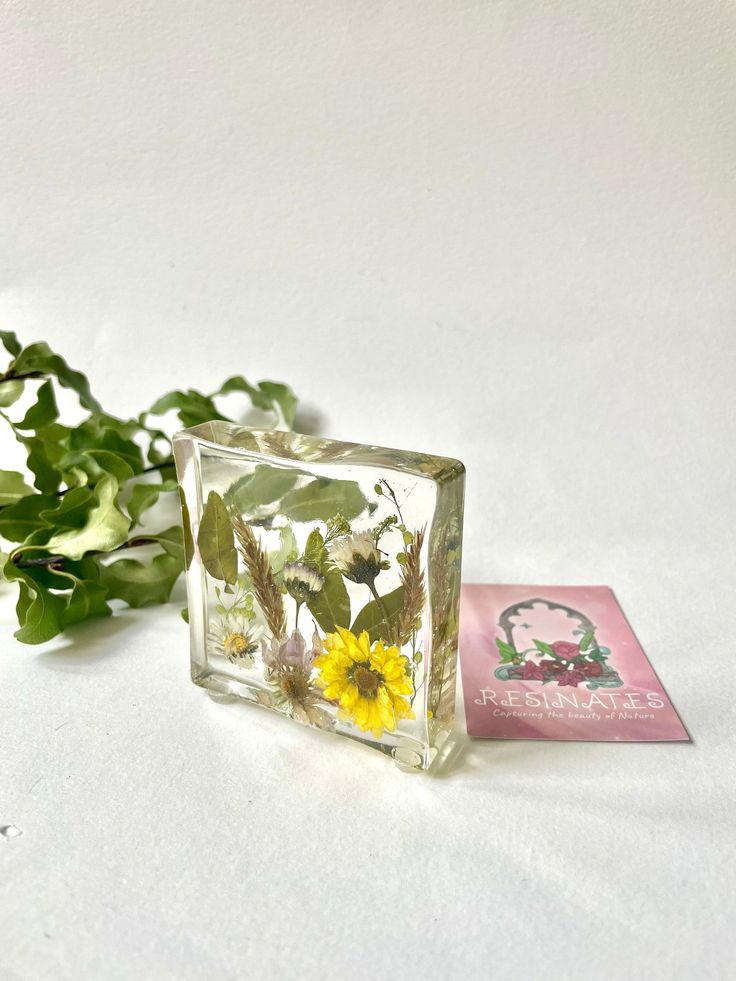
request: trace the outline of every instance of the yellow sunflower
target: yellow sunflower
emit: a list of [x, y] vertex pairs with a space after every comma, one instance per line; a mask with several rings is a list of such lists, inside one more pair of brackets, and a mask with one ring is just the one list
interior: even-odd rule
[[378, 641], [371, 647], [368, 632], [364, 631], [357, 637], [347, 629], [338, 627], [337, 632], [325, 635], [324, 643], [325, 652], [312, 662], [321, 671], [316, 683], [324, 690], [324, 697], [338, 703], [338, 718], [342, 721], [353, 721], [362, 731], [371, 732], [374, 737], [379, 738], [384, 730], [394, 731], [399, 720], [415, 718], [409, 702], [404, 696], [413, 693], [408, 660], [396, 646], [384, 646], [383, 641]]

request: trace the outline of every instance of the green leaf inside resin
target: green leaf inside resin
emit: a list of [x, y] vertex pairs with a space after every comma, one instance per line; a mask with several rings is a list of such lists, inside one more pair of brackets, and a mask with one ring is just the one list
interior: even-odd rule
[[214, 578], [229, 583], [235, 583], [237, 576], [237, 555], [235, 547], [233, 530], [227, 508], [221, 496], [216, 491], [210, 491], [201, 520], [197, 540], [200, 556], [207, 572]]
[[226, 491], [224, 498], [227, 504], [235, 507], [241, 514], [249, 515], [260, 507], [279, 500], [293, 488], [298, 479], [304, 472], [294, 468], [278, 467], [267, 464], [259, 464], [253, 472], [239, 479]]
[[282, 499], [280, 509], [287, 518], [297, 522], [326, 521], [338, 513], [348, 520], [355, 518], [367, 508], [368, 502], [357, 483], [353, 481], [323, 478], [319, 477], [311, 481], [304, 486], [291, 491]]
[[331, 569], [326, 573], [323, 587], [308, 603], [308, 609], [324, 632], [334, 632], [338, 626], [347, 627], [350, 623], [350, 599], [342, 576], [338, 569]]
[[387, 643], [391, 642], [391, 635], [403, 607], [404, 595], [404, 589], [403, 585], [382, 597], [382, 602], [386, 612], [386, 617], [378, 604], [375, 600], [369, 601], [358, 614], [351, 628], [352, 632], [357, 636], [364, 630], [368, 631], [371, 643], [380, 639]]

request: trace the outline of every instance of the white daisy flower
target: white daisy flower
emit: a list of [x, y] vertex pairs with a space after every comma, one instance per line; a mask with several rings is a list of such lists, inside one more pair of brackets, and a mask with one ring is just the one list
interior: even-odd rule
[[344, 576], [354, 582], [371, 584], [381, 570], [388, 567], [387, 563], [381, 559], [381, 554], [371, 536], [365, 533], [354, 533], [334, 539], [328, 546], [328, 553], [332, 562]]
[[324, 583], [324, 577], [312, 567], [301, 562], [289, 562], [284, 565], [283, 572], [284, 583], [289, 594], [300, 604], [306, 602], [322, 590]]
[[252, 668], [255, 663], [254, 655], [259, 646], [258, 642], [262, 630], [242, 620], [230, 622], [223, 620], [218, 623], [211, 623], [208, 638], [208, 648], [211, 653], [226, 657], [232, 663], [243, 668]]

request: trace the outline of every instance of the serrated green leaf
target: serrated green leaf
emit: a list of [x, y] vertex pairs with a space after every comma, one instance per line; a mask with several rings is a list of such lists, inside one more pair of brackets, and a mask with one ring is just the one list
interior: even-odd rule
[[66, 607], [66, 601], [63, 595], [53, 593], [37, 584], [31, 586], [26, 579], [19, 582], [20, 595], [16, 607], [19, 629], [13, 634], [20, 642], [32, 645], [47, 642], [63, 630], [63, 617]]
[[29, 573], [17, 567], [8, 556], [3, 567], [3, 576], [6, 580], [18, 582], [19, 596], [16, 607], [16, 612], [19, 628], [14, 635], [19, 641], [29, 644], [39, 644], [51, 639], [63, 629], [63, 618], [69, 598], [63, 594], [52, 592], [34, 580]]
[[41, 511], [40, 518], [51, 527], [65, 529], [78, 529], [83, 527], [91, 509], [96, 504], [96, 496], [88, 487], [80, 487], [69, 490], [57, 501], [55, 506]]
[[0, 508], [14, 503], [24, 497], [33, 494], [33, 489], [28, 486], [20, 473], [13, 471], [0, 470]]
[[95, 485], [104, 475], [109, 475], [115, 478], [120, 487], [134, 475], [129, 464], [112, 450], [91, 449], [64, 453], [58, 463], [58, 468], [64, 481], [69, 485], [79, 484], [84, 485]]
[[281, 418], [286, 426], [292, 428], [294, 423], [297, 403], [297, 399], [292, 390], [284, 384], [270, 381], [260, 381], [257, 386], [253, 386], [242, 376], [233, 376], [224, 382], [221, 388], [212, 397], [229, 394], [233, 392], [242, 392], [249, 396], [254, 407], [258, 408], [264, 411], [273, 411]]
[[388, 618], [388, 626], [382, 611], [374, 599], [365, 605], [357, 616], [351, 628], [352, 632], [357, 636], [364, 630], [368, 631], [371, 644], [380, 638], [387, 643], [393, 643], [392, 635], [400, 613], [403, 607], [404, 589], [403, 585], [382, 597], [382, 602]]
[[167, 602], [175, 583], [182, 571], [182, 564], [170, 554], [159, 554], [147, 563], [132, 559], [119, 559], [101, 568], [101, 581], [108, 591], [108, 597], [121, 599], [132, 607], [138, 607]]
[[176, 410], [179, 419], [185, 427], [189, 427], [213, 420], [231, 421], [219, 412], [212, 399], [193, 389], [185, 391], [178, 390], [171, 392], [157, 400], [146, 414], [157, 415], [162, 415], [172, 410]]
[[86, 580], [80, 580], [75, 583], [70, 595], [61, 619], [62, 629], [91, 618], [111, 615], [112, 611], [106, 601], [108, 594], [107, 587], [99, 583]]
[[283, 497], [280, 507], [281, 513], [292, 520], [300, 522], [325, 521], [339, 513], [347, 520], [351, 520], [364, 511], [368, 503], [360, 488], [356, 482], [318, 477], [302, 487], [292, 490]]
[[22, 350], [22, 346], [14, 332], [8, 331], [0, 331], [0, 341], [3, 345], [8, 353], [14, 358], [18, 356]]
[[138, 524], [143, 514], [158, 502], [161, 493], [172, 492], [178, 488], [177, 480], [169, 479], [154, 483], [138, 483], [134, 487], [127, 505], [127, 510], [134, 524]]
[[277, 405], [284, 423], [291, 429], [294, 424], [296, 413], [297, 399], [291, 388], [283, 384], [270, 381], [261, 381], [258, 385], [261, 392], [271, 403]]
[[27, 454], [27, 466], [34, 475], [34, 483], [37, 489], [43, 493], [55, 493], [59, 488], [62, 481], [60, 462], [66, 451], [64, 444], [69, 435], [69, 428], [57, 423], [53, 423], [37, 430], [33, 436], [17, 436], [26, 448]]
[[16, 402], [24, 392], [24, 382], [16, 380], [0, 381], [0, 408], [7, 408]]
[[68, 441], [68, 450], [73, 453], [78, 451], [112, 454], [117, 458], [125, 462], [132, 474], [140, 474], [144, 468], [142, 451], [133, 438], [125, 433], [126, 422], [114, 421], [110, 425], [110, 417], [99, 417], [93, 416], [83, 424], [71, 430]]
[[98, 469], [98, 475], [93, 479], [96, 481], [106, 474], [112, 476], [120, 486], [131, 478], [137, 471], [132, 470], [128, 462], [113, 450], [95, 449], [83, 451], [82, 456], [95, 464]]
[[[61, 572], [49, 565], [41, 565], [21, 570], [40, 585], [48, 589], [68, 591], [72, 589], [74, 579], [85, 580], [99, 582], [99, 567], [95, 559], [90, 555], [79, 561], [63, 560], [63, 568]], [[31, 557], [35, 555], [35, 552], [30, 552]], [[24, 558], [28, 556], [24, 552]]]
[[338, 626], [347, 628], [350, 623], [350, 599], [342, 576], [338, 570], [333, 568], [326, 573], [323, 587], [307, 604], [309, 610], [324, 632], [334, 632]]
[[237, 554], [235, 549], [233, 529], [226, 506], [222, 498], [214, 491], [210, 491], [200, 523], [197, 541], [200, 556], [206, 570], [213, 578], [233, 584], [237, 578]]
[[150, 429], [149, 428], [148, 433], [150, 440], [150, 444], [147, 453], [149, 463], [155, 466], [160, 466], [167, 462], [173, 463], [171, 440], [163, 431]]
[[[144, 538], [157, 544], [165, 552], [148, 563], [131, 559], [119, 559], [101, 572], [96, 553], [110, 551], [125, 543], [130, 523], [117, 504], [120, 487], [145, 468], [139, 441], [145, 435], [148, 461], [157, 466], [172, 463], [171, 442], [162, 431], [146, 425], [145, 414], [138, 420], [120, 419], [107, 415], [91, 394], [87, 379], [42, 342], [24, 348], [12, 332], [0, 332], [0, 341], [13, 359], [4, 374], [0, 371], [0, 407], [14, 404], [23, 392], [26, 377], [42, 379], [34, 403], [14, 429], [26, 450], [37, 493], [18, 474], [0, 472], [0, 533], [23, 543], [20, 567], [5, 555], [0, 561], [11, 564], [7, 577], [18, 583], [19, 640], [38, 644], [71, 624], [109, 613], [108, 593], [137, 605], [165, 601], [180, 572], [184, 551], [189, 564], [194, 553], [191, 524], [183, 501], [183, 531], [177, 527]], [[153, 413], [175, 410], [185, 426], [215, 419], [227, 419], [217, 409], [215, 398], [192, 389], [168, 394], [156, 402]], [[277, 412], [289, 426], [293, 423], [296, 400], [289, 387], [268, 381], [252, 386], [239, 376], [223, 389], [244, 392], [257, 407]], [[177, 487], [175, 481], [162, 472], [161, 484], [140, 485], [128, 495], [131, 516], [137, 521], [165, 493]], [[75, 392], [90, 415], [71, 428], [57, 422], [58, 412], [52, 378]], [[273, 499], [257, 483], [253, 489], [264, 503], [271, 503], [295, 487], [299, 474], [291, 470]], [[283, 558], [297, 556], [297, 546], [292, 530], [282, 535]], [[29, 552], [35, 560], [40, 553], [63, 556], [63, 564], [26, 562]], [[252, 597], [238, 610], [252, 617]]]
[[145, 533], [146, 540], [152, 540], [156, 542], [163, 548], [165, 552], [178, 560], [181, 564], [183, 571], [184, 565], [184, 545], [182, 529], [180, 525], [176, 525], [156, 534]]
[[82, 527], [63, 531], [53, 536], [46, 544], [49, 551], [74, 559], [80, 559], [87, 551], [99, 551], [106, 552], [115, 549], [125, 541], [131, 522], [118, 508], [116, 502], [118, 483], [112, 475], [105, 475], [99, 480], [94, 489], [96, 504], [88, 513], [85, 523]]
[[31, 532], [31, 533], [21, 544], [24, 549], [30, 546], [36, 547], [44, 546], [53, 533], [53, 529], [50, 527], [45, 525]]
[[114, 431], [125, 440], [131, 440], [138, 436], [144, 428], [138, 419], [122, 419], [103, 411], [90, 414], [89, 418], [82, 424], [82, 429], [89, 429], [94, 432]]
[[77, 487], [87, 486], [91, 483], [89, 474], [77, 466], [70, 466], [70, 468], [61, 470], [61, 478], [66, 487], [70, 489]]
[[[251, 384], [241, 375], [237, 375], [227, 378], [218, 391], [213, 394], [213, 398], [219, 395], [225, 395], [237, 392], [246, 394], [252, 399], [262, 399], [264, 398], [255, 386]], [[271, 404], [258, 405], [254, 402], [255, 407], [269, 409]]]
[[71, 369], [62, 357], [52, 352], [49, 346], [44, 342], [38, 342], [18, 352], [10, 367], [9, 371], [16, 375], [37, 373], [43, 375], [49, 374], [55, 376], [61, 385], [75, 391], [82, 406], [93, 412], [102, 412], [101, 407], [97, 400], [92, 396], [86, 376], [82, 373]]
[[59, 500], [52, 496], [32, 493], [21, 498], [14, 503], [0, 510], [0, 536], [12, 542], [25, 542], [32, 533], [38, 529], [43, 528], [48, 530], [48, 526], [41, 516], [42, 512], [57, 505]]
[[58, 412], [52, 381], [48, 380], [39, 387], [36, 398], [36, 402], [28, 409], [23, 419], [16, 424], [16, 428], [23, 430], [36, 430], [44, 428], [57, 420]]

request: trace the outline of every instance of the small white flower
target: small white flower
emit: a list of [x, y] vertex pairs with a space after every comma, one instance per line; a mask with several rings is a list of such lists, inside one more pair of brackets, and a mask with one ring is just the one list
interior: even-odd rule
[[346, 578], [358, 583], [372, 583], [382, 568], [386, 568], [386, 564], [382, 561], [380, 552], [371, 536], [365, 533], [353, 533], [336, 539], [328, 545], [328, 553], [332, 562]]
[[289, 594], [299, 603], [307, 602], [323, 588], [325, 579], [319, 572], [310, 566], [300, 562], [289, 562], [284, 565], [283, 572], [284, 583]]
[[225, 657], [232, 663], [244, 668], [252, 668], [255, 663], [254, 653], [258, 648], [258, 641], [262, 630], [241, 620], [230, 623], [224, 620], [217, 623], [211, 623], [208, 638], [208, 648], [211, 653]]

